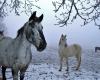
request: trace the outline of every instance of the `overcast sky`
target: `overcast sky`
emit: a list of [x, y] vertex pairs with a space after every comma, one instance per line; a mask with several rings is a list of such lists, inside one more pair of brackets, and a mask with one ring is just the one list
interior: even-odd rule
[[[92, 48], [96, 46], [100, 46], [100, 31], [97, 26], [96, 28], [93, 23], [87, 25], [83, 27], [81, 27], [79, 23], [80, 23], [80, 20], [78, 20], [74, 23], [70, 25], [67, 26], [69, 27], [61, 27], [53, 25], [56, 23], [56, 20], [54, 16], [55, 16], [55, 13], [53, 12], [54, 8], [52, 4], [51, 0], [45, 0], [45, 3], [44, 0], [40, 0], [38, 3], [38, 5], [42, 8], [41, 10], [37, 9], [34, 9], [34, 11], [37, 11], [37, 16], [41, 16], [39, 15], [44, 14], [44, 18], [42, 24], [44, 28], [43, 31], [44, 29], [44, 34], [48, 44], [48, 46], [53, 46], [58, 47], [59, 37], [60, 39], [61, 34], [66, 34], [67, 36], [67, 41], [69, 45], [75, 43], [80, 44], [82, 47], [87, 48]], [[7, 35], [13, 37], [13, 38], [16, 37], [16, 33], [19, 28], [23, 26], [26, 21], [28, 21], [29, 16], [25, 15], [26, 14], [21, 14], [21, 16], [16, 16], [16, 15], [12, 13], [7, 17], [6, 18], [4, 22], [6, 23], [7, 28], [8, 32], [7, 30]]]

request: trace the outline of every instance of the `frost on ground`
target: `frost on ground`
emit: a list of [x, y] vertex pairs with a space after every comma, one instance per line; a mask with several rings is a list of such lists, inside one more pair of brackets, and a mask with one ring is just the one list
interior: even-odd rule
[[[33, 51], [33, 58], [31, 63], [27, 71], [26, 70], [25, 79], [23, 80], [100, 80], [100, 52], [95, 53], [94, 50], [90, 49], [92, 50], [88, 49], [90, 50], [86, 49], [88, 50], [83, 50], [82, 55], [82, 62], [80, 68], [80, 70], [78, 71], [76, 71], [74, 65], [75, 67], [76, 62], [75, 58], [69, 58], [69, 72], [64, 71], [66, 70], [66, 64], [64, 64], [63, 69], [60, 73], [58, 70], [59, 70], [59, 59], [57, 51], [57, 49], [51, 48], [50, 47], [48, 48], [44, 51], [40, 53], [35, 51], [34, 53]], [[12, 80], [12, 78], [10, 70], [8, 69], [6, 73], [6, 75], [8, 79], [8, 80]]]

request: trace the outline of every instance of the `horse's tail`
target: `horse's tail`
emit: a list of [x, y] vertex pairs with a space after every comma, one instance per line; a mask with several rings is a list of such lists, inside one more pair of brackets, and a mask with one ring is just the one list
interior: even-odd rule
[[77, 52], [76, 53], [78, 54], [76, 54], [79, 58], [81, 62], [81, 57], [82, 49], [80, 45], [74, 44], [74, 47]]
[[78, 62], [77, 71], [79, 69], [81, 62], [81, 55], [82, 49], [80, 45], [74, 44], [74, 47], [77, 52], [76, 53], [76, 57]]

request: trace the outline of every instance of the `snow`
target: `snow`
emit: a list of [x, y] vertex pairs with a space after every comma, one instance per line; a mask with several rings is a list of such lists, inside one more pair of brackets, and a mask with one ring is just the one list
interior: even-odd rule
[[[100, 54], [99, 50], [96, 54], [93, 49], [86, 49], [82, 51], [82, 60], [80, 68], [80, 70], [76, 71], [75, 68], [76, 61], [75, 58], [71, 57], [73, 58], [69, 58], [69, 70], [67, 73], [66, 69], [66, 65], [64, 62], [63, 68], [61, 72], [57, 70], [59, 70], [59, 59], [57, 51], [57, 49], [52, 47], [46, 47], [48, 48], [44, 51], [40, 53], [36, 51], [32, 51], [33, 58], [31, 64], [30, 64], [28, 69], [27, 70], [25, 75], [25, 79], [23, 80], [100, 80]], [[8, 68], [6, 74], [8, 80], [13, 80], [12, 77], [11, 72]]]

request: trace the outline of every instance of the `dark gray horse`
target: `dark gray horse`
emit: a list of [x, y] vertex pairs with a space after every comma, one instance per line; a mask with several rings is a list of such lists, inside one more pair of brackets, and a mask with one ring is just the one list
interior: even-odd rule
[[42, 27], [41, 22], [43, 18], [43, 13], [40, 17], [36, 17], [36, 12], [34, 12], [29, 19], [24, 25], [24, 26], [19, 29], [17, 34], [16, 38], [13, 39], [9, 37], [2, 37], [2, 39], [0, 41], [0, 65], [2, 66], [2, 70], [3, 80], [6, 80], [6, 78], [5, 74], [6, 68], [11, 68], [13, 77], [13, 80], [18, 80], [18, 73], [20, 70], [20, 80], [23, 80], [24, 79], [24, 75], [26, 71], [26, 69], [27, 69], [32, 58], [31, 48], [31, 44], [32, 44], [36, 47], [37, 51], [43, 51], [46, 47], [47, 44], [44, 36], [42, 31], [43, 29], [43, 25]]
[[95, 47], [95, 51], [96, 53], [99, 49], [100, 52], [100, 47]]

